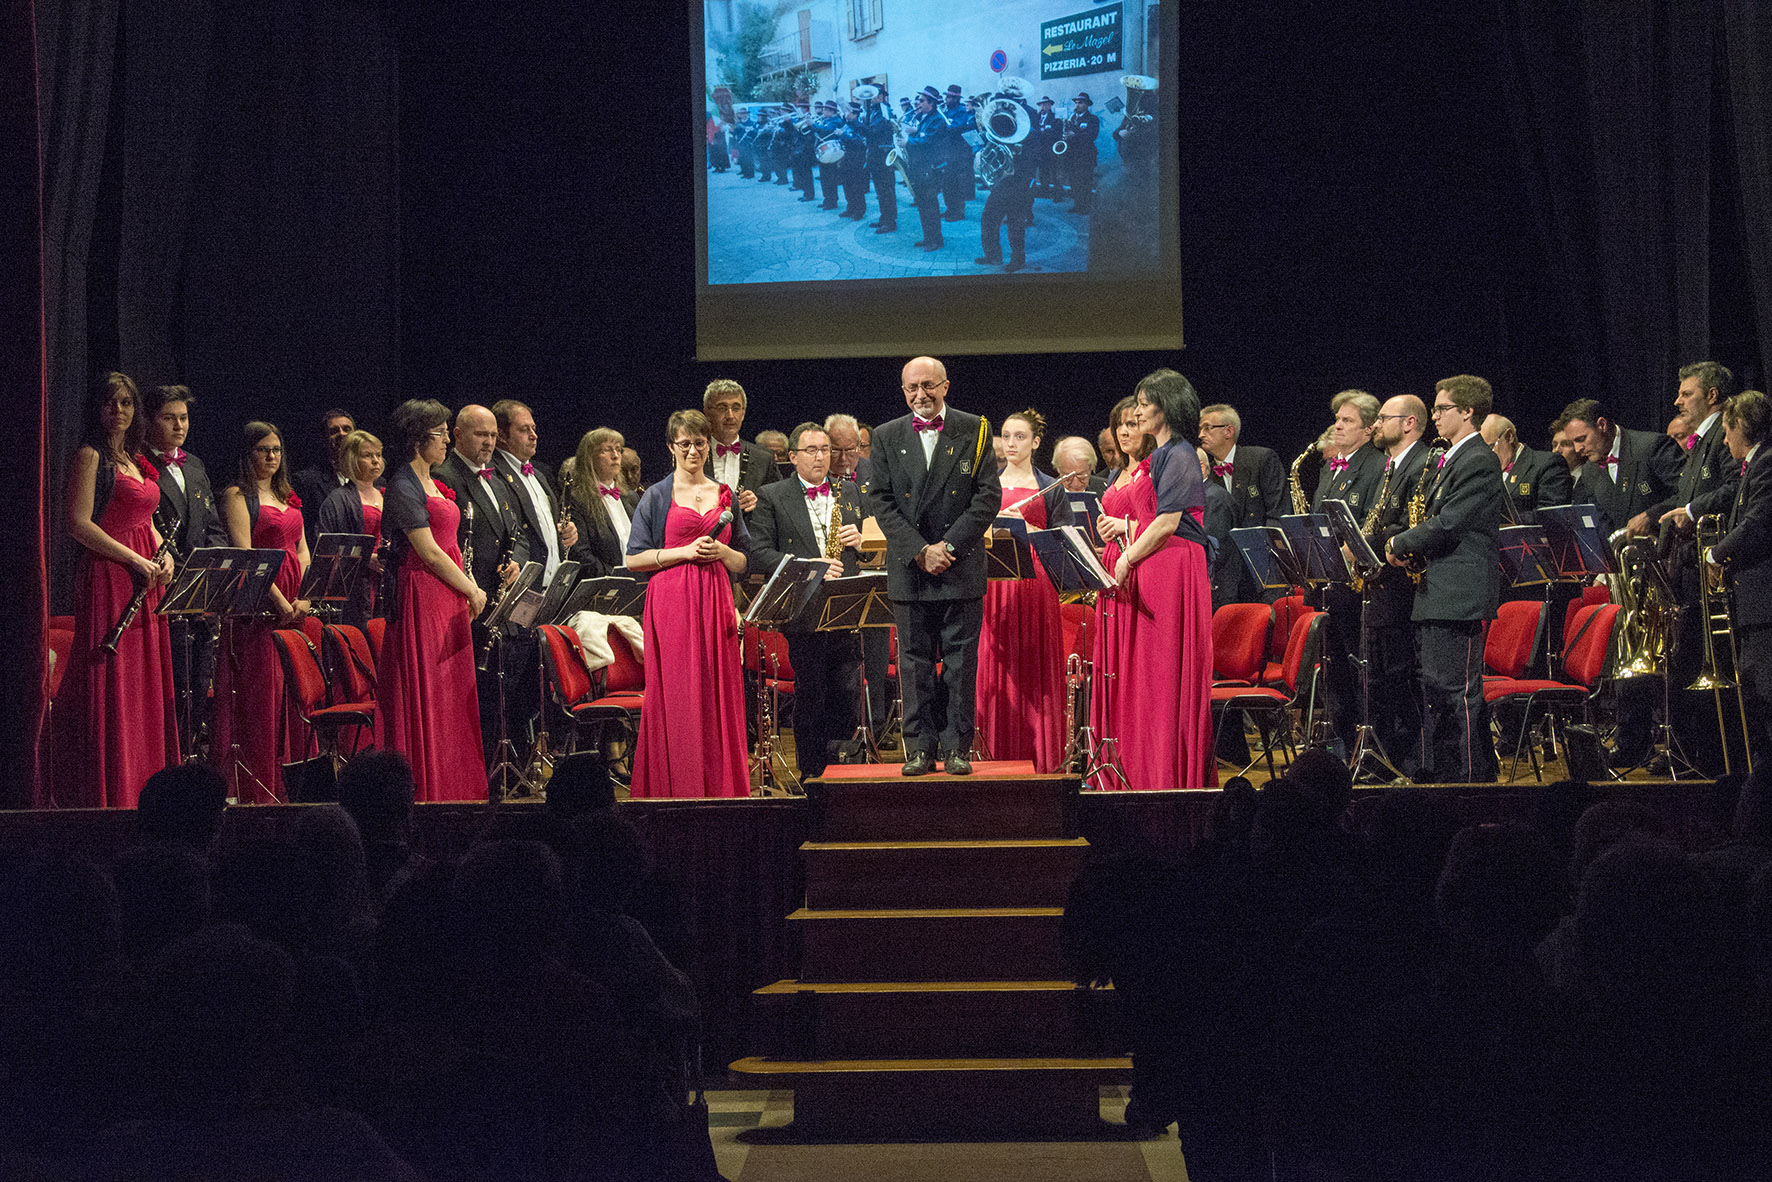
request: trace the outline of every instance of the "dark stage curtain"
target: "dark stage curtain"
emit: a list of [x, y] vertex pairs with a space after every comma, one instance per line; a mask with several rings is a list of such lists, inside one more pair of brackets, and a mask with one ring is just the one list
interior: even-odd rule
[[[1720, 191], [1734, 193], [1757, 152], [1761, 178], [1765, 170], [1765, 144], [1740, 142], [1733, 158], [1713, 158], [1713, 132], [1728, 116], [1713, 103], [1717, 68], [1726, 71], [1727, 94], [1753, 90], [1764, 141], [1764, 53], [1744, 62], [1722, 17], [1726, 0], [1497, 0], [1503, 47], [1501, 67], [1522, 162], [1522, 179], [1562, 318], [1560, 333], [1569, 354], [1568, 397], [1601, 396], [1630, 425], [1658, 430], [1670, 415], [1678, 365], [1713, 356], [1713, 231], [1720, 218], [1755, 240], [1738, 204], [1712, 209], [1713, 170], [1726, 170]], [[1762, 357], [1717, 357], [1744, 370], [1764, 372]], [[1737, 22], [1765, 24], [1763, 13]], [[1771, 343], [1761, 328], [1760, 352]]]
[[1760, 351], [1759, 382], [1772, 382], [1772, 376], [1772, 305], [1772, 189], [1772, 8], [1762, 0], [1722, 0], [1724, 19], [1724, 60], [1727, 69], [1744, 228], [1744, 248], [1753, 292], [1754, 320]]
[[32, 0], [6, 0], [0, 15], [0, 343], [0, 403], [8, 407], [12, 432], [12, 473], [8, 497], [0, 498], [0, 531], [8, 558], [0, 575], [0, 660], [14, 675], [8, 692], [0, 696], [0, 762], [8, 771], [0, 780], [0, 808], [28, 807], [37, 775], [35, 741], [42, 715], [47, 642], [46, 522], [47, 389], [45, 363], [45, 266], [38, 81]]

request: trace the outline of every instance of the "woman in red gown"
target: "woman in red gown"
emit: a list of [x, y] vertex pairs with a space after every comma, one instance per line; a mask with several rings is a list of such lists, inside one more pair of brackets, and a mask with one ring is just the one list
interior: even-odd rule
[[[1123, 671], [1130, 660], [1130, 628], [1121, 624], [1123, 611], [1117, 591], [1110, 589], [1098, 593], [1096, 623], [1092, 642], [1089, 722], [1096, 741], [1099, 761], [1111, 768], [1121, 767], [1118, 697]], [[1148, 481], [1148, 465], [1144, 463], [1155, 443], [1140, 428], [1136, 397], [1128, 396], [1115, 405], [1109, 417], [1122, 461], [1110, 486], [1103, 494], [1097, 529], [1105, 543], [1102, 565], [1111, 572], [1117, 564], [1129, 523], [1135, 523], [1138, 505], [1131, 489], [1135, 481]], [[1109, 791], [1128, 787], [1122, 776], [1108, 770], [1090, 779], [1090, 787]]]
[[[990, 581], [986, 591], [977, 667], [977, 730], [985, 752], [991, 760], [1030, 760], [1038, 773], [1055, 773], [1063, 762], [1067, 741], [1065, 731], [1065, 653], [1058, 595], [1050, 580], [1038, 569], [1031, 579]], [[1069, 522], [1069, 501], [1061, 494], [1039, 496], [1058, 481], [1033, 467], [1033, 456], [1041, 445], [1046, 423], [1040, 413], [1032, 409], [1007, 416], [1001, 429], [1006, 465], [1000, 474], [1003, 513], [1023, 519], [1031, 530]]]
[[1199, 402], [1191, 383], [1177, 372], [1162, 368], [1143, 379], [1136, 392], [1141, 429], [1158, 444], [1146, 461], [1148, 478], [1129, 485], [1140, 527], [1116, 561], [1114, 574], [1121, 587], [1122, 628], [1130, 626], [1130, 651], [1119, 684], [1119, 754], [1130, 789], [1198, 788], [1216, 784], [1210, 697], [1212, 658], [1208, 540], [1203, 527], [1203, 479], [1192, 440], [1198, 433]]
[[431, 468], [447, 459], [449, 447], [448, 410], [440, 403], [427, 399], [406, 401], [393, 413], [391, 431], [396, 454], [407, 459], [396, 466], [384, 492], [382, 523], [390, 544], [386, 562], [396, 570], [395, 589], [387, 604], [389, 622], [378, 664], [375, 728], [378, 745], [403, 752], [412, 764], [417, 801], [485, 800], [488, 790], [476, 686], [476, 663], [470, 622], [485, 608], [486, 594], [464, 573], [458, 541], [460, 514], [450, 489], [431, 478]]
[[[144, 419], [137, 415], [137, 388], [127, 375], [111, 372], [98, 385], [86, 405], [85, 440], [70, 465], [68, 493], [69, 534], [82, 546], [76, 575], [75, 630], [55, 708], [54, 793], [38, 804], [65, 807], [134, 807], [146, 778], [179, 758], [172, 690], [172, 661], [167, 620], [153, 612], [173, 571], [171, 556], [154, 559], [162, 537], [153, 518], [159, 503], [158, 475], [143, 456]], [[150, 586], [149, 594], [112, 655], [100, 648], [143, 580]]]
[[750, 789], [736, 613], [730, 579], [746, 570], [748, 536], [728, 488], [705, 474], [712, 428], [700, 411], [686, 410], [672, 414], [666, 430], [675, 463], [672, 475], [648, 488], [636, 507], [627, 549], [629, 570], [650, 573], [643, 620], [644, 697], [631, 786], [633, 797], [743, 797]]
[[280, 780], [281, 764], [306, 755], [307, 728], [297, 705], [284, 693], [284, 676], [271, 635], [273, 628], [296, 628], [312, 607], [296, 596], [309, 561], [299, 498], [293, 493], [279, 429], [267, 422], [249, 422], [244, 429], [237, 482], [223, 491], [220, 511], [233, 547], [283, 551], [285, 556], [264, 604], [275, 621], [237, 619], [224, 622], [218, 654], [211, 759], [239, 803], [273, 803], [285, 799]]
[[[367, 431], [357, 430], [346, 437], [340, 448], [340, 469], [350, 477], [350, 482], [331, 492], [319, 510], [318, 533], [345, 533], [367, 535], [380, 540], [384, 493], [376, 484], [384, 472], [383, 445], [379, 439]], [[343, 610], [343, 622], [363, 627], [375, 612], [382, 567], [379, 547], [368, 571], [359, 582], [357, 591]]]

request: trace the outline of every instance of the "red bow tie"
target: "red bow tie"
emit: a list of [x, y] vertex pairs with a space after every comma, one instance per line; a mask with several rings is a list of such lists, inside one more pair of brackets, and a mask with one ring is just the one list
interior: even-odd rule
[[932, 430], [940, 432], [943, 428], [945, 420], [944, 415], [938, 415], [931, 419], [926, 419], [913, 415], [913, 427], [915, 431], [920, 432]]
[[1217, 477], [1231, 477], [1233, 474], [1234, 464], [1229, 462], [1212, 463], [1211, 470], [1212, 474]]
[[714, 443], [714, 453], [717, 457], [729, 455], [736, 455], [740, 454], [742, 444], [741, 441], [736, 441], [731, 444], [726, 444]]
[[1511, 462], [1504, 466], [1504, 475], [1511, 474], [1511, 469], [1515, 465]]
[[829, 495], [831, 491], [830, 483], [827, 481], [816, 486], [810, 486], [806, 488], [806, 495], [809, 500], [815, 499], [822, 495]]
[[528, 476], [533, 474], [534, 470], [534, 466], [532, 462], [524, 462], [521, 466], [520, 470], [523, 475]]
[[1349, 462], [1348, 458], [1344, 457], [1337, 457], [1329, 459], [1329, 466], [1332, 472], [1343, 472], [1347, 469]]
[[489, 480], [493, 474], [493, 469], [489, 467], [485, 467], [478, 470], [476, 474], [480, 478]]
[[1688, 451], [1693, 449], [1700, 438], [1701, 438], [1696, 431], [1687, 436], [1683, 442], [1684, 449]]
[[619, 499], [621, 495], [621, 491], [618, 486], [598, 485], [598, 491], [603, 496]]
[[1600, 462], [1608, 466], [1616, 466], [1619, 461], [1619, 457], [1611, 455], [1607, 455]]
[[161, 455], [162, 462], [171, 466], [182, 467], [188, 457], [182, 450], [175, 448], [172, 452]]
[[1436, 470], [1443, 470], [1447, 461], [1447, 455], [1443, 453], [1439, 457], [1436, 466]]

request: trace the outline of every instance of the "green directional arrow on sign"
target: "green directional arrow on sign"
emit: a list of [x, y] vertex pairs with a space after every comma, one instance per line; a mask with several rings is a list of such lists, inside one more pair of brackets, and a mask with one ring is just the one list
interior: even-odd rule
[[1062, 43], [1050, 44], [1043, 46], [1041, 54], [1048, 55], [1064, 52], [1064, 48]]

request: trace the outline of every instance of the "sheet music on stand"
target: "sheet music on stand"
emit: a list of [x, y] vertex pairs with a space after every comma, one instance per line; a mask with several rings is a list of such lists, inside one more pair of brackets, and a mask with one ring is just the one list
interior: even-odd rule
[[323, 533], [316, 540], [309, 567], [302, 580], [297, 596], [318, 608], [342, 609], [357, 591], [376, 546], [375, 536], [364, 534]]
[[1066, 493], [1066, 499], [1069, 503], [1075, 520], [1084, 522], [1083, 531], [1092, 546], [1099, 547], [1104, 545], [1098, 531], [1098, 520], [1101, 513], [1101, 494], [1086, 489], [1081, 491], [1072, 490]]
[[1603, 520], [1596, 505], [1590, 504], [1541, 507], [1538, 511], [1539, 522], [1544, 528], [1555, 567], [1563, 580], [1578, 581], [1588, 576], [1612, 572], [1616, 569], [1603, 532]]
[[1313, 584], [1346, 583], [1348, 579], [1346, 564], [1340, 552], [1338, 540], [1325, 513], [1281, 516], [1280, 526], [1305, 577], [1304, 582]]
[[1368, 578], [1385, 567], [1386, 563], [1374, 550], [1347, 502], [1341, 499], [1327, 498], [1322, 502], [1323, 516], [1327, 519], [1337, 542], [1353, 555], [1354, 567], [1364, 578]]
[[263, 610], [263, 603], [287, 556], [282, 549], [257, 550], [221, 547], [195, 549], [186, 560], [173, 584], [156, 609], [157, 614], [182, 617], [208, 616], [229, 617], [254, 617]]
[[1018, 517], [998, 517], [985, 534], [988, 580], [1017, 580], [1035, 577], [1035, 572], [1031, 549], [1027, 540], [1026, 522]]
[[1284, 532], [1277, 526], [1236, 527], [1229, 534], [1252, 575], [1264, 591], [1283, 591], [1306, 582], [1303, 571], [1292, 552]]
[[583, 610], [605, 615], [617, 615], [640, 618], [644, 611], [646, 583], [631, 576], [610, 575], [579, 580], [568, 596], [564, 608], [558, 613], [557, 622], [565, 622]]
[[537, 625], [560, 622], [559, 612], [577, 581], [580, 564], [570, 559], [560, 563], [552, 580], [547, 584], [534, 617]]
[[1031, 530], [1028, 534], [1029, 545], [1038, 556], [1040, 567], [1059, 593], [1098, 591], [1117, 586], [1117, 582], [1102, 564], [1081, 528], [1071, 523], [1042, 530]]
[[500, 590], [496, 600], [485, 609], [479, 621], [490, 630], [498, 629], [511, 620], [512, 614], [524, 595], [529, 593], [545, 571], [545, 564], [538, 561], [529, 561], [523, 566], [514, 580]]
[[753, 598], [743, 617], [745, 623], [773, 631], [780, 631], [792, 625], [805, 609], [817, 586], [829, 572], [829, 560], [822, 558], [802, 558], [785, 554], [761, 589]]
[[1544, 585], [1562, 581], [1543, 525], [1502, 526], [1500, 557], [1503, 572], [1513, 587]]
[[807, 606], [808, 618], [816, 614], [815, 631], [846, 631], [862, 628], [881, 628], [894, 626], [894, 617], [890, 601], [887, 597], [888, 575], [884, 572], [864, 572], [856, 575], [839, 578], [826, 578], [819, 584], [816, 595]]

